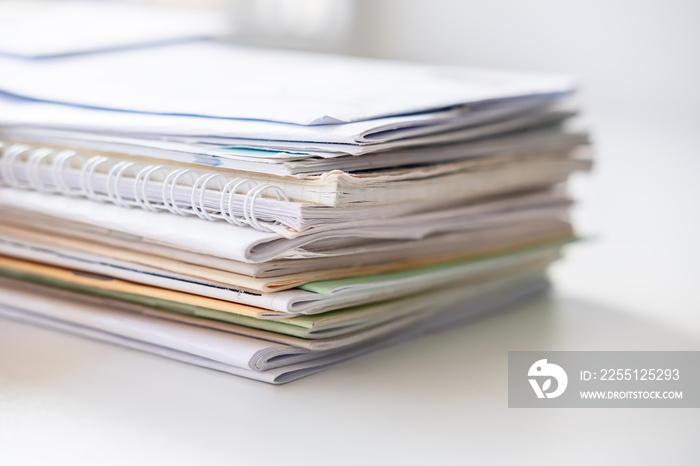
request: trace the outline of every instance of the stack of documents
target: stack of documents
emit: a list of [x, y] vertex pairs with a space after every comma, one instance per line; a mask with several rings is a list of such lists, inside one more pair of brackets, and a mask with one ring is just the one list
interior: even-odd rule
[[547, 290], [546, 269], [574, 237], [567, 215], [571, 203], [564, 186], [571, 173], [590, 167], [587, 134], [564, 129], [575, 111], [568, 102], [575, 89], [570, 77], [412, 64], [344, 57], [235, 47], [210, 40], [175, 44], [24, 57], [9, 52], [0, 61], [0, 217], [0, 315], [63, 330], [270, 383], [285, 383], [361, 354], [438, 330]]

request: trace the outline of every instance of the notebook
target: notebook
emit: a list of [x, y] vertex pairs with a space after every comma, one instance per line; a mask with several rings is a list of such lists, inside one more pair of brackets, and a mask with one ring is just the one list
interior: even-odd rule
[[[258, 175], [240, 178], [241, 173], [226, 171], [196, 171], [192, 165], [147, 165], [133, 159], [122, 160], [97, 155], [87, 158], [78, 153], [17, 144], [3, 146], [0, 141], [0, 183], [13, 187], [81, 197], [123, 206], [195, 216], [212, 221], [224, 221], [236, 225], [249, 225], [262, 231], [273, 231], [286, 236], [297, 235], [312, 228], [366, 218], [393, 217], [453, 203], [553, 186], [564, 181], [572, 172], [589, 170], [590, 162], [587, 153], [572, 149], [543, 152], [512, 154], [471, 159], [460, 162], [354, 174], [332, 172], [316, 177], [293, 178]], [[314, 206], [344, 207], [331, 210]]]

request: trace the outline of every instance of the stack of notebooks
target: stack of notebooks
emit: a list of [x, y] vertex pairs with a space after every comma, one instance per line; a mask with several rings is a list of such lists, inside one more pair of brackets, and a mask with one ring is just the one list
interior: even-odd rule
[[589, 169], [587, 134], [566, 130], [574, 87], [569, 77], [399, 63], [355, 58], [234, 47], [210, 41], [46, 58], [2, 58], [0, 117], [0, 316], [54, 328], [269, 383], [285, 383], [340, 362], [445, 327], [546, 291], [546, 270], [574, 235], [567, 216], [571, 203], [563, 186], [572, 172]]

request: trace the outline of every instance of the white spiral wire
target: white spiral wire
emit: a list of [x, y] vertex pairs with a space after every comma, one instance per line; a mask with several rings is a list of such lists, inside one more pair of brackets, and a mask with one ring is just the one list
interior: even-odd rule
[[42, 182], [39, 176], [40, 166], [47, 158], [53, 155], [54, 151], [48, 148], [40, 148], [31, 151], [27, 161], [27, 174], [29, 182], [29, 187], [34, 190], [49, 192], [56, 192], [57, 189], [50, 187]]
[[64, 195], [73, 196], [71, 195], [79, 196], [83, 194], [81, 186], [76, 189], [71, 189], [67, 184], [64, 177], [64, 172], [67, 162], [71, 159], [76, 159], [81, 166], [84, 166], [85, 158], [73, 151], [65, 150], [54, 154], [52, 162], [52, 176], [54, 183], [59, 191]]
[[[0, 141], [0, 183], [12, 187], [71, 196], [82, 196], [94, 201], [109, 202], [122, 207], [138, 207], [151, 212], [166, 211], [179, 215], [195, 215], [202, 219], [210, 221], [223, 220], [237, 226], [247, 225], [262, 231], [273, 231], [269, 226], [280, 224], [278, 220], [263, 220], [256, 212], [257, 201], [266, 193], [279, 201], [290, 201], [281, 187], [274, 185], [241, 178], [231, 179], [220, 173], [206, 173], [202, 175], [193, 170], [184, 168], [173, 169], [160, 165], [149, 165], [144, 167], [132, 161], [118, 161], [99, 155], [86, 159], [75, 151], [46, 148], [35, 148], [22, 144], [7, 144]], [[157, 173], [161, 177], [160, 196], [148, 193], [148, 187]], [[78, 182], [71, 187], [65, 176], [68, 168], [79, 171]], [[106, 176], [106, 189], [102, 193], [94, 186], [98, 172]], [[204, 198], [216, 192], [218, 187], [218, 202], [206, 207]], [[129, 192], [122, 189], [127, 178], [134, 184]], [[234, 208], [237, 202], [242, 211], [242, 215], [235, 215]], [[182, 192], [189, 189], [188, 202], [184, 202]], [[41, 176], [42, 170], [49, 170], [49, 179]], [[219, 210], [210, 206], [217, 205]]]

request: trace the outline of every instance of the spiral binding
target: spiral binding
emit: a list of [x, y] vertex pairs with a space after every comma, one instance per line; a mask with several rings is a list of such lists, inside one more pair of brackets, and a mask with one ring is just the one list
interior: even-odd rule
[[[151, 212], [166, 211], [182, 216], [191, 215], [210, 221], [222, 220], [237, 226], [248, 225], [260, 231], [274, 231], [270, 225], [280, 225], [280, 220], [265, 219], [256, 214], [256, 204], [264, 194], [272, 197], [279, 201], [290, 201], [281, 187], [274, 185], [241, 178], [231, 179], [220, 173], [207, 173], [202, 175], [191, 169], [180, 168], [173, 169], [160, 165], [142, 166], [132, 161], [118, 161], [99, 155], [87, 158], [71, 150], [58, 150], [44, 147], [36, 148], [23, 144], [8, 144], [0, 141], [0, 184], [20, 188], [77, 197], [84, 197], [94, 201], [109, 202], [122, 207], [138, 207]], [[97, 169], [104, 166], [108, 167], [105, 192], [99, 192], [94, 185]], [[147, 187], [156, 173], [163, 177], [160, 196], [147, 195]], [[219, 189], [218, 208], [205, 207], [205, 194]], [[70, 186], [66, 179], [66, 171], [68, 167], [80, 171], [78, 186]], [[130, 197], [125, 196], [121, 188], [124, 179], [131, 178], [133, 185]], [[185, 187], [189, 188], [189, 203], [177, 199], [176, 191]], [[235, 199], [242, 196], [242, 213], [234, 213]], [[40, 174], [42, 168], [49, 170], [51, 183], [42, 180]], [[191, 185], [180, 184], [187, 179]]]

